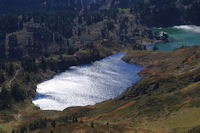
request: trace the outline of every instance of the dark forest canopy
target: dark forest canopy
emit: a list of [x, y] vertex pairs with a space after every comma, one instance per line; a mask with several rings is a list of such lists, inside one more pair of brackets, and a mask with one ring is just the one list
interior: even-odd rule
[[[120, 0], [100, 1], [96, 2], [89, 0], [84, 0], [84, 4], [88, 3], [90, 6], [89, 10], [97, 9], [120, 7], [127, 8], [131, 6], [130, 13], [135, 16], [137, 21], [117, 16], [120, 10], [115, 9], [101, 10], [80, 15], [79, 14], [83, 6], [85, 10], [85, 5], [82, 5], [80, 0], [33, 0], [24, 1], [20, 0], [0, 0], [0, 13], [10, 13], [8, 14], [0, 14], [0, 55], [1, 59], [18, 57], [20, 58], [25, 56], [34, 55], [41, 53], [54, 52], [67, 47], [71, 44], [74, 44], [75, 39], [69, 42], [70, 38], [76, 35], [79, 37], [83, 34], [87, 34], [89, 37], [92, 29], [88, 30], [88, 27], [99, 22], [103, 22], [105, 19], [110, 18], [101, 29], [101, 39], [109, 39], [109, 32], [116, 28], [113, 26], [118, 23], [119, 31], [115, 32], [115, 33], [120, 40], [124, 41], [124, 38], [131, 38], [126, 36], [128, 26], [125, 24], [135, 24], [144, 25], [150, 27], [166, 27], [184, 24], [189, 24], [200, 25], [200, 0], [158, 0], [128, 0], [124, 1]], [[82, 45], [86, 38], [84, 38], [75, 40], [79, 40]], [[133, 30], [134, 34], [132, 36], [136, 37], [136, 31]], [[36, 10], [38, 11], [26, 12], [31, 10]], [[61, 12], [57, 10], [69, 10]], [[67, 12], [69, 11], [76, 11], [74, 12]], [[15, 16], [12, 12], [16, 13]], [[95, 9], [94, 7], [98, 5]], [[110, 5], [106, 5], [110, 3]], [[45, 10], [47, 11], [40, 11]]]
[[0, 0], [0, 13], [21, 13], [38, 10], [47, 11], [69, 11], [79, 13], [85, 13], [89, 11], [99, 10], [100, 9], [119, 8], [127, 8], [134, 4], [136, 0], [96, 0], [98, 1], [90, 0]]
[[200, 0], [140, 0], [142, 1], [138, 1], [136, 5], [133, 7], [134, 11], [138, 13], [138, 17], [141, 21], [141, 23], [151, 27], [168, 27], [176, 25], [185, 25], [183, 24], [192, 25], [200, 25], [200, 17], [199, 19], [200, 13]]
[[[89, 13], [79, 16], [78, 14], [70, 12], [55, 12], [37, 11], [20, 14], [0, 15], [0, 55], [1, 59], [13, 59], [18, 58], [20, 59], [24, 57], [37, 55], [40, 54], [59, 52], [66, 52], [73, 53], [75, 48], [72, 47], [84, 47], [95, 41], [99, 40], [100, 41], [105, 39], [108, 40], [114, 40], [119, 42], [121, 41], [130, 43], [135, 45], [135, 41], [129, 39], [134, 36], [136, 37], [145, 36], [152, 36], [151, 33], [143, 29], [141, 33], [137, 30], [135, 31], [136, 26], [135, 19], [133, 19], [123, 15], [121, 11], [117, 9], [107, 9]], [[133, 16], [129, 9], [125, 11]], [[138, 46], [134, 49], [141, 49]], [[97, 34], [89, 34], [95, 32]], [[133, 27], [128, 29], [131, 25]]]
[[81, 15], [90, 12], [104, 9], [123, 8], [128, 8], [135, 9], [132, 11], [137, 12], [138, 17], [142, 22], [144, 24], [148, 26], [170, 26], [178, 24], [178, 25], [183, 24], [192, 24], [199, 25], [199, 20], [200, 0], [0, 0], [0, 14], [20, 14], [35, 11], [41, 11], [54, 12], [63, 11], [72, 12]]

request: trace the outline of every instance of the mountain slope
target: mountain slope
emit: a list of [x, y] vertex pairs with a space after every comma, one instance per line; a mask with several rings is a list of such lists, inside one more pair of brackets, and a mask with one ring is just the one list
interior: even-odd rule
[[[68, 108], [62, 112], [34, 110], [18, 111], [21, 116], [17, 123], [13, 121], [4, 125], [14, 128], [18, 126], [18, 131], [25, 129], [30, 132], [35, 132], [39, 131], [44, 132], [50, 132], [51, 130], [56, 133], [65, 131], [72, 132], [110, 132], [142, 132], [146, 133], [153, 132], [181, 132], [191, 132], [195, 131], [200, 132], [199, 127], [200, 123], [199, 118], [199, 113], [200, 109], [199, 105], [200, 97], [200, 80], [199, 76], [200, 70], [199, 64], [200, 58], [199, 56], [200, 52], [200, 46], [191, 47], [183, 48], [170, 52], [146, 51], [129, 51], [124, 59], [126, 62], [135, 63], [145, 66], [144, 70], [140, 72], [142, 79], [131, 87], [124, 93], [120, 96], [114, 99], [99, 103], [93, 106], [77, 107]], [[32, 125], [37, 125], [41, 122], [45, 127], [41, 126], [40, 124], [32, 129]], [[56, 122], [55, 129], [51, 123]]]
[[21, 13], [25, 12], [38, 10], [53, 11], [70, 11], [80, 13], [84, 13], [88, 12], [102, 9], [117, 8], [125, 8], [129, 7], [134, 4], [136, 0], [129, 0], [125, 1], [121, 0], [8, 0], [0, 0], [0, 13]]
[[187, 0], [142, 0], [140, 1], [138, 1], [134, 8], [134, 10], [137, 14], [138, 15], [138, 19], [144, 24], [151, 27], [168, 27], [176, 25], [181, 25], [186, 24], [191, 25], [199, 25], [200, 23], [200, 18], [199, 20], [200, 11], [199, 13], [200, 7], [200, 1], [198, 0], [191, 0], [193, 1]]
[[[138, 48], [136, 40], [129, 40], [128, 39], [132, 37], [139, 36], [139, 45], [145, 36], [151, 37], [151, 31], [147, 30], [140, 23], [150, 27], [155, 26], [162, 27], [184, 24], [199, 24], [199, 0], [162, 0], [158, 1], [154, 0], [145, 0], [139, 2], [131, 12], [131, 14], [125, 12], [111, 19], [109, 18], [115, 14], [107, 15], [101, 20], [99, 14], [87, 14], [83, 17], [77, 16], [68, 22], [81, 23], [71, 27], [73, 32], [72, 44], [81, 37], [85, 39], [86, 35], [93, 38], [96, 28], [99, 29], [105, 25], [105, 30], [99, 30], [98, 35], [104, 36], [85, 47], [75, 50], [71, 49], [67, 52], [44, 52], [43, 55], [36, 55], [35, 57], [25, 58], [25, 60], [8, 60], [0, 62], [0, 72], [1, 85], [8, 88], [0, 88], [0, 108], [4, 108], [0, 112], [0, 132], [10, 132], [14, 133], [19, 132], [43, 133], [82, 132], [120, 132], [140, 132], [149, 133], [154, 132], [158, 133], [173, 132], [190, 132], [188, 133], [200, 132], [200, 86], [200, 46], [190, 47], [183, 47], [170, 52], [164, 52], [144, 50], [142, 51], [134, 51], [130, 49], [130, 45], [121, 45], [118, 40], [116, 43], [108, 41], [101, 41], [106, 39], [105, 31], [113, 37], [121, 40], [125, 43], [126, 37], [134, 47]], [[56, 73], [66, 70], [69, 66], [87, 63], [105, 57], [126, 48], [126, 55], [123, 60], [130, 63], [135, 63], [143, 66], [144, 70], [140, 72], [141, 80], [134, 84], [118, 97], [92, 106], [68, 108], [61, 112], [55, 111], [43, 111], [34, 106], [31, 101], [35, 94], [35, 87], [37, 83], [42, 81]], [[0, 1], [11, 5], [8, 8], [2, 5], [2, 12], [12, 12], [22, 8], [19, 12], [28, 11], [35, 9], [51, 11], [62, 10], [75, 11], [82, 14], [88, 10], [92, 10], [116, 7], [128, 7], [129, 1], [122, 3], [124, 1], [85, 1], [92, 7], [87, 7], [83, 1], [76, 0], [71, 3], [68, 10], [67, 3], [53, 0], [43, 1], [42, 6], [39, 1], [28, 0], [24, 4], [13, 1], [10, 3], [6, 1]], [[10, 46], [6, 45], [1, 49], [10, 49], [17, 52], [16, 48], [22, 49], [16, 42], [18, 36], [20, 41], [27, 36], [21, 36], [26, 29], [32, 30], [36, 29], [35, 36], [37, 40], [36, 45], [41, 40], [45, 42], [53, 37], [47, 34], [52, 26], [57, 33], [67, 35], [62, 29], [68, 24], [59, 20], [67, 21], [62, 14], [53, 16], [53, 19], [44, 19], [46, 15], [42, 15], [39, 13], [24, 23], [25, 30], [21, 29], [18, 23], [22, 16], [13, 19], [16, 25], [12, 25], [16, 31], [7, 31], [8, 35], [13, 32], [13, 36], [10, 37]], [[90, 32], [83, 29], [83, 35], [78, 35], [82, 27], [90, 28]], [[109, 33], [110, 26], [107, 22], [111, 22], [115, 25]], [[63, 23], [63, 27], [55, 28], [54, 26], [60, 26], [60, 23], [51, 23], [57, 21]], [[34, 46], [29, 44], [30, 50], [34, 50]], [[112, 34], [114, 33], [121, 33], [120, 37]], [[5, 33], [2, 38], [7, 41]], [[29, 7], [21, 8], [28, 3]], [[44, 49], [38, 48], [38, 52]], [[140, 20], [139, 24], [136, 20]], [[33, 36], [31, 34], [23, 34]], [[10, 47], [14, 44], [14, 48]], [[96, 6], [96, 9], [91, 8]], [[7, 54], [12, 52], [7, 51]], [[121, 32], [114, 32], [119, 30]]]

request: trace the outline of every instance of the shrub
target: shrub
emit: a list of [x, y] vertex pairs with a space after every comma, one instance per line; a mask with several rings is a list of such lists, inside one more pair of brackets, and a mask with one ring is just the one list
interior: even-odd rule
[[155, 45], [154, 44], [153, 51], [159, 50], [157, 49], [159, 48]]
[[0, 95], [0, 109], [2, 109], [9, 108], [11, 104], [11, 98], [10, 94], [7, 90], [7, 89], [3, 87], [1, 92]]
[[11, 95], [17, 102], [24, 101], [25, 97], [25, 94], [24, 89], [23, 91], [17, 83], [14, 83], [11, 89]]

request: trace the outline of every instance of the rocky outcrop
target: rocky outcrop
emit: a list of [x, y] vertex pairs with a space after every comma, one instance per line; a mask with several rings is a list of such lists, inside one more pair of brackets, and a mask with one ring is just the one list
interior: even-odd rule
[[160, 40], [165, 42], [169, 42], [169, 37], [167, 33], [166, 32], [162, 32], [158, 33], [160, 32], [156, 32], [155, 31], [154, 36], [156, 39], [156, 40]]

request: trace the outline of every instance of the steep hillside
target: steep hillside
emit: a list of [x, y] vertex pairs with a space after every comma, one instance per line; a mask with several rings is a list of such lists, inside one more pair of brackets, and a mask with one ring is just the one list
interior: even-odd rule
[[1, 59], [19, 59], [31, 56], [39, 55], [43, 54], [60, 53], [72, 53], [78, 50], [98, 41], [113, 41], [121, 44], [122, 45], [128, 45], [134, 49], [137, 50], [145, 49], [144, 43], [150, 42], [156, 40], [154, 35], [151, 30], [139, 24], [134, 23], [136, 20], [134, 15], [129, 12], [129, 10], [122, 12], [118, 10], [104, 10], [93, 13], [85, 14], [82, 16], [73, 13], [65, 12], [47, 13], [49, 12], [35, 12], [27, 13], [19, 15], [0, 15], [0, 55]]
[[1, 0], [0, 3], [0, 13], [21, 13], [33, 11], [38, 10], [49, 11], [53, 12], [58, 11], [69, 11], [78, 13], [82, 14], [87, 12], [94, 11], [102, 9], [119, 8], [125, 8], [129, 7], [134, 4], [136, 0], [129, 0], [125, 1], [121, 0], [8, 0], [10, 1], [5, 0]]
[[30, 0], [26, 1], [20, 0], [9, 0], [11, 1], [4, 0], [0, 0], [0, 14], [11, 13], [9, 14], [23, 13], [33, 11], [47, 11], [51, 12], [62, 11], [67, 11], [76, 13], [80, 15], [86, 13], [100, 10], [104, 9], [123, 8], [131, 8], [133, 12], [137, 14], [138, 20], [141, 20], [142, 23], [149, 26], [159, 26], [157, 27], [164, 26], [170, 26], [184, 24], [193, 24], [198, 25], [200, 21], [198, 17], [199, 15], [199, 11], [200, 7], [199, 0], [192, 0], [194, 1], [186, 0], [149, 0], [125, 0], [127, 1], [119, 0]]
[[136, 12], [138, 16], [138, 19], [140, 19], [141, 23], [151, 27], [168, 27], [176, 25], [191, 24], [195, 25], [199, 25], [200, 24], [200, 20], [198, 16], [200, 15], [199, 13], [200, 7], [200, 1], [198, 0], [191, 0], [193, 1], [187, 0], [142, 0], [140, 1], [138, 1], [136, 5], [134, 7], [134, 12]]
[[200, 123], [199, 118], [199, 110], [200, 112], [199, 103], [200, 99], [199, 95], [200, 90], [199, 85], [199, 72], [200, 74], [199, 62], [200, 46], [194, 46], [196, 47], [183, 48], [170, 52], [146, 51], [128, 51], [127, 56], [123, 58], [125, 61], [139, 64], [145, 66], [144, 70], [140, 72], [142, 79], [127, 90], [127, 91], [117, 98], [100, 103], [93, 106], [68, 108], [62, 112], [34, 110], [30, 111], [30, 107], [23, 111], [19, 111], [20, 117], [18, 120], [9, 122], [4, 124], [3, 129], [8, 130], [6, 127], [18, 128], [18, 131], [25, 130], [28, 132], [36, 132], [40, 130], [42, 132], [62, 132], [66, 131], [73, 132], [120, 132], [147, 132], [145, 133], [154, 132], [192, 132], [196, 131], [199, 132], [199, 127]]
[[[113, 132], [140, 132], [149, 133], [153, 132], [160, 133], [170, 132], [174, 133], [190, 132], [188, 133], [200, 132], [200, 71], [200, 46], [190, 47], [183, 47], [173, 51], [165, 52], [146, 50], [145, 44], [160, 40], [162, 37], [153, 33], [149, 27], [165, 27], [184, 24], [200, 25], [199, 13], [200, 7], [200, 0], [142, 0], [138, 1], [130, 0], [125, 1], [120, 0], [34, 0], [20, 1], [22, 0], [0, 0], [0, 14], [6, 13], [8, 15], [0, 15], [0, 132], [5, 133], [43, 133], [82, 132], [108, 133]], [[31, 103], [36, 93], [36, 85], [57, 73], [62, 72], [69, 68], [70, 66], [86, 64], [101, 59], [119, 51], [126, 51], [126, 55], [123, 60], [130, 63], [135, 63], [144, 67], [144, 70], [140, 72], [141, 80], [129, 87], [124, 93], [117, 97], [92, 106], [68, 108], [61, 112], [57, 111], [43, 111]], [[54, 12], [57, 11], [71, 11], [75, 13], [65, 12]], [[113, 8], [128, 8], [133, 7], [129, 9], [111, 9]], [[101, 9], [110, 9], [110, 10], [95, 11]], [[168, 41], [167, 36], [163, 40]], [[34, 12], [28, 12], [33, 10], [38, 10]], [[95, 12], [85, 13], [94, 10]]]

